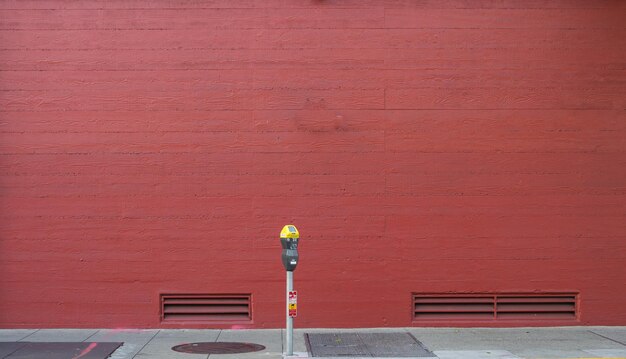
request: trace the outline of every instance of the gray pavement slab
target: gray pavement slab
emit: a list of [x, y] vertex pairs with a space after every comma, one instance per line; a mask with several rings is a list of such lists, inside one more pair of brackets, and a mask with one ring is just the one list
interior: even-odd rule
[[110, 359], [131, 359], [160, 331], [156, 329], [149, 330], [129, 329], [102, 329], [88, 339], [89, 341], [96, 342], [105, 342], [116, 341], [123, 342], [123, 345], [116, 350], [111, 356]]
[[158, 333], [154, 338], [160, 340], [178, 340], [188, 338], [194, 338], [186, 342], [207, 342], [216, 341], [217, 338], [222, 330], [218, 329], [161, 329]]
[[[301, 352], [299, 353], [305, 352], [306, 354], [307, 350], [305, 337], [305, 333], [310, 332], [306, 329], [295, 329], [294, 332], [293, 341], [293, 345], [294, 353], [297, 352]], [[284, 342], [284, 336], [285, 330], [282, 330], [283, 340]]]
[[553, 358], [557, 359], [572, 358], [589, 358], [590, 354], [582, 350], [554, 349], [548, 349], [541, 347], [535, 348], [529, 348], [521, 350], [511, 351], [516, 355], [525, 359], [546, 359]]
[[116, 350], [116, 351], [112, 353], [109, 359], [130, 359], [134, 358], [137, 353], [143, 348], [143, 345], [134, 344], [130, 343], [125, 343]]
[[626, 348], [622, 349], [589, 349], [584, 351], [591, 354], [594, 356], [602, 358], [626, 358]]
[[20, 340], [20, 341], [37, 342], [81, 342], [87, 340], [99, 330], [96, 329], [40, 329], [32, 334]]
[[38, 329], [0, 329], [0, 341], [5, 342], [19, 341], [34, 333], [38, 331]]
[[508, 351], [502, 350], [465, 350], [459, 351], [443, 350], [438, 351], [434, 351], [436, 356], [441, 359], [521, 359]]
[[120, 341], [137, 343], [141, 343], [145, 344], [156, 335], [160, 331], [157, 329], [142, 330], [138, 329], [102, 329], [90, 337], [89, 336], [89, 341], [97, 342], [100, 341], [106, 342], [111, 341]]
[[[295, 351], [294, 350], [293, 355], [289, 356], [285, 355], [282, 357], [285, 359], [293, 359], [306, 358], [310, 357], [308, 352], [301, 352]], [[346, 358], [342, 358], [340, 359], [344, 359]]]
[[283, 353], [282, 338], [282, 330], [278, 329], [266, 329], [264, 330], [222, 330], [217, 341], [222, 342], [242, 342], [259, 344], [265, 346], [265, 350], [256, 352], [236, 354], [230, 354], [210, 355], [210, 358], [222, 358], [226, 359], [239, 358], [281, 358]]
[[407, 329], [430, 350], [482, 350], [486, 349], [501, 350], [508, 350], [515, 353], [534, 348], [556, 351], [573, 351], [573, 355], [580, 350], [591, 348], [620, 349], [620, 344], [592, 333], [586, 328], [562, 328], [485, 328], [445, 329], [431, 328]]

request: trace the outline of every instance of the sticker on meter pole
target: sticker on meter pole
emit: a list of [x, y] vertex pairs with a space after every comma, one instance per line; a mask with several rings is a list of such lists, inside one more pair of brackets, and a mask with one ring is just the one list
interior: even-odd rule
[[288, 309], [289, 317], [296, 317], [297, 315], [297, 291], [289, 291], [288, 298]]

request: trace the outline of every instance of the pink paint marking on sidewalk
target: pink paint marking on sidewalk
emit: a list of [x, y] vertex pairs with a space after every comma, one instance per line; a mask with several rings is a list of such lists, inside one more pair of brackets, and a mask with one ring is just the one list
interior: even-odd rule
[[78, 359], [86, 355], [94, 349], [98, 344], [98, 343], [93, 342], [95, 343], [90, 343], [88, 347], [83, 350], [79, 355], [72, 358], [73, 359]]

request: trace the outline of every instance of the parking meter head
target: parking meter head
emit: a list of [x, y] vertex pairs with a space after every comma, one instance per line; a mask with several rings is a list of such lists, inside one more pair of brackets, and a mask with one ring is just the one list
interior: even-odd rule
[[282, 228], [280, 235], [280, 239], [282, 248], [282, 261], [284, 268], [288, 271], [294, 271], [297, 265], [299, 256], [298, 253], [298, 249], [299, 233], [297, 229], [294, 225], [287, 225]]
[[297, 229], [294, 225], [285, 225], [282, 229], [280, 234], [280, 238], [293, 238], [298, 239], [299, 237], [299, 233]]

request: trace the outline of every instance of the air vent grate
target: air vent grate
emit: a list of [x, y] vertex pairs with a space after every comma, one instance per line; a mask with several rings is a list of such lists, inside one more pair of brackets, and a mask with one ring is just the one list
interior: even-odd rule
[[413, 294], [414, 321], [465, 320], [489, 321], [498, 320], [531, 320], [535, 319], [548, 320], [575, 320], [577, 316], [577, 294], [548, 293], [544, 294], [423, 294]]
[[530, 296], [496, 296], [496, 319], [576, 319], [576, 295], [548, 295]]
[[243, 321], [248, 322], [252, 320], [251, 305], [251, 294], [194, 294], [190, 295], [172, 294], [161, 294], [161, 319], [165, 322], [239, 322]]

